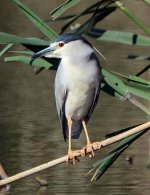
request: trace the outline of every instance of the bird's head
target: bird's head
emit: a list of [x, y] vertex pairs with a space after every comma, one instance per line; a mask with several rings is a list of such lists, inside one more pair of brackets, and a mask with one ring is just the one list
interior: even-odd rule
[[74, 56], [85, 55], [92, 52], [93, 50], [93, 48], [91, 44], [84, 38], [76, 34], [70, 33], [66, 33], [68, 34], [63, 34], [58, 36], [57, 38], [52, 41], [51, 40], [50, 46], [34, 54], [32, 57], [34, 59], [45, 56], [46, 57], [50, 58], [54, 57], [57, 58], [62, 58], [66, 56]]

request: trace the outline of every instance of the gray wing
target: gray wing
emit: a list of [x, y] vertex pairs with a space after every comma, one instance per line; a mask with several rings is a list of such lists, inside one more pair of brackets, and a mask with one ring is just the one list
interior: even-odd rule
[[[60, 120], [63, 133], [64, 138], [65, 142], [68, 137], [68, 124], [65, 113], [65, 106], [67, 98], [68, 92], [68, 90], [64, 82], [63, 73], [61, 65], [60, 65], [57, 71], [55, 81], [55, 96], [56, 104], [58, 115]], [[82, 130], [82, 125], [81, 121], [76, 121], [78, 122], [74, 122], [72, 126], [72, 139], [78, 139]]]
[[94, 110], [94, 109], [96, 106], [99, 98], [100, 92], [101, 87], [100, 86], [95, 89], [94, 97], [88, 112], [86, 116], [85, 117], [85, 121], [87, 124], [89, 120]]
[[95, 89], [93, 100], [90, 107], [88, 112], [85, 118], [86, 123], [88, 122], [90, 118], [92, 113], [93, 113], [94, 109], [97, 104], [99, 98], [101, 87], [101, 82], [103, 78], [102, 73], [101, 66], [99, 61], [96, 55], [94, 54], [96, 53], [92, 53], [90, 57], [90, 59], [95, 61], [98, 69], [99, 70], [97, 82], [98, 85], [97, 86]]
[[65, 105], [67, 97], [67, 90], [63, 82], [63, 78], [61, 68], [62, 68], [61, 65], [60, 65], [57, 71], [55, 79], [55, 87], [54, 85], [55, 91], [55, 96], [56, 106], [58, 114], [61, 124], [63, 132], [63, 135], [66, 142], [68, 127], [67, 120], [65, 114]]

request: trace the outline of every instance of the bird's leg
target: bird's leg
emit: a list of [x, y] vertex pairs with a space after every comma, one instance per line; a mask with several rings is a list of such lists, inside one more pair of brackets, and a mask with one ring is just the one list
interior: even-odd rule
[[72, 144], [71, 135], [72, 125], [72, 121], [70, 118], [68, 121], [69, 136], [69, 144], [68, 151], [67, 160], [67, 164], [69, 164], [69, 162], [72, 158], [73, 162], [73, 164], [76, 164], [77, 160], [78, 162], [77, 156], [79, 156], [80, 152], [78, 150], [74, 151], [72, 149]]
[[92, 144], [89, 138], [88, 131], [86, 127], [86, 124], [84, 120], [83, 119], [82, 123], [84, 130], [86, 136], [87, 144], [83, 149], [84, 154], [83, 154], [85, 157], [87, 148], [90, 148], [92, 157], [94, 157], [94, 152]]
[[87, 149], [89, 149], [91, 151], [91, 155], [88, 156], [90, 157], [94, 157], [94, 148], [93, 147], [96, 143], [97, 148], [101, 149], [99, 148], [102, 146], [98, 145], [99, 143], [98, 142], [92, 143], [89, 138], [88, 131], [86, 127], [86, 124], [84, 120], [82, 120], [82, 123], [84, 130], [86, 136], [87, 144], [83, 149], [82, 152], [83, 150], [83, 154], [85, 157]]

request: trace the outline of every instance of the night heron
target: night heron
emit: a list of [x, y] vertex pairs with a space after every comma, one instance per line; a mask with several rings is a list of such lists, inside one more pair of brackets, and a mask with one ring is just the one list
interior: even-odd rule
[[100, 91], [100, 86], [102, 78], [101, 67], [100, 63], [97, 57], [94, 52], [93, 46], [84, 38], [76, 34], [70, 33], [60, 35], [50, 43], [50, 46], [32, 56], [33, 59], [38, 58], [44, 56], [48, 58], [55, 57], [61, 59], [56, 75], [54, 89], [55, 87], [55, 94], [57, 111], [60, 119], [64, 137], [65, 140], [69, 138], [69, 143], [67, 163], [72, 158], [74, 164], [78, 153], [78, 150], [72, 151], [71, 139], [79, 139], [82, 129], [84, 129], [87, 141], [87, 145], [83, 149], [83, 157], [85, 154], [87, 149], [91, 150], [91, 154], [94, 156], [93, 148], [93, 144], [90, 140], [86, 126], [97, 103], [99, 97]]

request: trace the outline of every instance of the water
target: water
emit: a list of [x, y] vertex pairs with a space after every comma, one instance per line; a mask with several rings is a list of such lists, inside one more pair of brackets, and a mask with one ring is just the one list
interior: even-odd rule
[[[55, 72], [51, 71], [43, 71], [40, 75], [35, 75], [32, 67], [19, 63], [4, 63], [1, 57], [0, 62], [0, 151], [0, 161], [6, 169], [9, 175], [13, 175], [20, 172], [57, 158], [66, 154], [68, 144], [64, 142], [55, 107], [55, 104], [53, 87]], [[29, 194], [43, 195], [52, 194], [83, 194], [132, 195], [148, 195], [150, 192], [150, 187], [149, 183], [150, 177], [149, 171], [146, 167], [148, 156], [148, 133], [130, 146], [98, 182], [90, 182], [91, 176], [84, 176], [91, 168], [93, 163], [111, 150], [113, 146], [108, 147], [96, 153], [95, 159], [91, 160], [87, 158], [83, 159], [75, 166], [67, 166], [63, 164], [29, 177], [13, 183], [10, 190], [10, 194], [20, 195]], [[121, 102], [107, 95], [102, 92], [99, 103], [88, 126], [92, 140], [103, 139], [106, 133], [132, 125], [146, 121], [146, 117], [144, 113], [139, 110], [128, 102]], [[137, 47], [129, 47], [124, 45], [102, 42], [97, 42], [91, 39], [91, 41], [106, 57], [108, 61], [103, 63], [105, 67], [125, 74], [135, 74], [147, 64], [146, 62], [134, 62], [126, 59], [128, 54], [142, 54], [149, 55], [147, 48]], [[1, 0], [0, 9], [0, 31], [9, 32], [26, 37], [29, 36], [41, 37], [40, 33], [28, 20], [12, 1], [8, 0], [7, 1]], [[118, 11], [99, 25], [103, 28], [128, 30], [137, 32], [143, 34], [142, 30], [137, 29], [135, 25], [128, 20], [123, 14]], [[40, 16], [46, 20], [49, 18], [48, 12], [64, 1], [59, 0], [52, 2], [47, 0], [41, 1], [28, 1], [23, 2]], [[140, 6], [135, 9], [134, 1], [130, 6], [139, 12], [138, 14], [149, 23], [145, 13], [149, 13], [143, 4], [139, 2]], [[48, 188], [39, 188], [35, 178], [37, 175], [46, 179], [49, 183]], [[74, 148], [82, 147], [85, 143], [85, 136], [82, 134], [80, 139], [73, 142]], [[125, 159], [129, 156], [133, 156], [133, 164], [129, 164]], [[59, 32], [61, 23], [55, 25], [51, 25]], [[75, 7], [80, 10], [87, 6], [83, 4]], [[13, 50], [23, 50], [21, 46], [13, 47]], [[112, 23], [116, 18], [120, 18], [116, 23]], [[76, 10], [74, 8], [70, 13]]]

